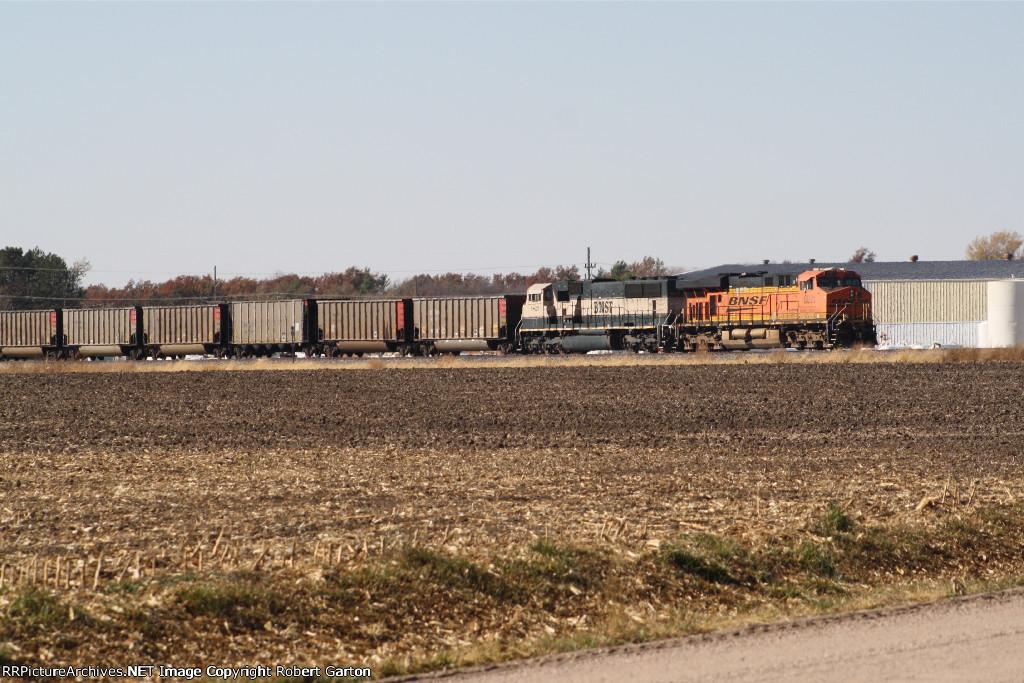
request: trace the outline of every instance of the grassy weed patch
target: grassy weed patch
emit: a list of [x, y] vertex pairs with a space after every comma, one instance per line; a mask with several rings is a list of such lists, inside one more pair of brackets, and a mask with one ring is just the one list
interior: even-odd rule
[[226, 621], [236, 627], [249, 630], [263, 629], [264, 625], [285, 612], [289, 604], [286, 597], [272, 588], [253, 581], [227, 582], [197, 583], [180, 588], [177, 592], [178, 602], [190, 616], [204, 616]]

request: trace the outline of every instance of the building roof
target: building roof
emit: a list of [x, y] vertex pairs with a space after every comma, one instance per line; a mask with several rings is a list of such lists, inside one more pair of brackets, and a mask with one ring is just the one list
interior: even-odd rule
[[752, 264], [727, 264], [685, 273], [687, 279], [710, 277], [725, 273], [755, 273], [761, 271], [771, 274], [800, 273], [809, 270], [836, 268], [851, 270], [859, 274], [863, 280], [874, 281], [901, 280], [969, 280], [1024, 279], [1024, 260], [1004, 260], [964, 261], [916, 261], [855, 263], [815, 262]]

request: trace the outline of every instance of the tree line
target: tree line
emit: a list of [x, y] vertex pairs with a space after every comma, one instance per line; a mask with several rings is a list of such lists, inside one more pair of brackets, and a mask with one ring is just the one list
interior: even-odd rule
[[[58, 255], [46, 253], [37, 247], [28, 251], [14, 246], [0, 250], [0, 310], [146, 305], [188, 305], [217, 301], [301, 298], [344, 298], [365, 296], [392, 297], [483, 295], [524, 292], [534, 283], [581, 278], [578, 266], [541, 267], [534, 272], [485, 275], [469, 273], [418, 274], [398, 282], [392, 282], [386, 274], [354, 266], [342, 271], [317, 276], [282, 274], [262, 279], [239, 277], [215, 281], [211, 275], [181, 275], [162, 282], [131, 280], [123, 287], [112, 287], [102, 284], [83, 286], [82, 281], [89, 268], [88, 262], [80, 261], [70, 266]], [[620, 279], [665, 275], [666, 269], [662, 259], [648, 256], [635, 262], [616, 261], [610, 270], [599, 270], [596, 276]]]
[[[327, 273], [317, 276], [282, 274], [263, 279], [240, 277], [215, 281], [212, 276], [183, 275], [161, 282], [131, 280], [123, 287], [111, 287], [101, 284], [83, 286], [83, 280], [90, 267], [89, 261], [81, 260], [69, 265], [62, 257], [34, 248], [27, 251], [11, 246], [0, 250], [0, 310], [11, 310], [128, 305], [183, 305], [246, 299], [376, 297], [456, 296], [491, 295], [525, 291], [535, 283], [582, 278], [578, 265], [542, 267], [534, 272], [484, 275], [471, 273], [418, 274], [397, 282], [367, 267], [350, 267], [344, 271]], [[1017, 232], [1002, 231], [974, 239], [965, 250], [968, 261], [1024, 257], [1024, 238]], [[594, 276], [621, 280], [642, 277], [656, 277], [668, 274], [664, 261], [653, 255], [634, 262], [617, 261], [608, 269], [599, 269]], [[851, 263], [873, 262], [877, 255], [865, 247], [860, 247], [847, 260]]]

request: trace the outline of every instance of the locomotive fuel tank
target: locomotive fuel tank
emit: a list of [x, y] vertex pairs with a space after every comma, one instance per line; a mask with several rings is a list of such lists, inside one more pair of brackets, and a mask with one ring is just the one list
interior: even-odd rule
[[600, 332], [586, 332], [578, 334], [565, 336], [560, 341], [561, 348], [567, 352], [574, 353], [585, 353], [591, 351], [606, 351], [617, 350], [613, 342], [613, 338], [602, 331]]
[[745, 349], [756, 349], [777, 348], [781, 346], [780, 330], [763, 327], [754, 327], [752, 328], [735, 328], [723, 330], [721, 334], [721, 345], [726, 349], [732, 350]]

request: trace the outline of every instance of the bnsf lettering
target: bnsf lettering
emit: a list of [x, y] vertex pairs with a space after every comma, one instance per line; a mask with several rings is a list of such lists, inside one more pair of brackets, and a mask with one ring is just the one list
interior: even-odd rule
[[595, 313], [607, 313], [609, 314], [613, 312], [612, 307], [612, 301], [595, 301], [593, 304]]
[[763, 306], [767, 304], [769, 298], [768, 295], [754, 296], [734, 296], [729, 297], [728, 304], [730, 306]]

